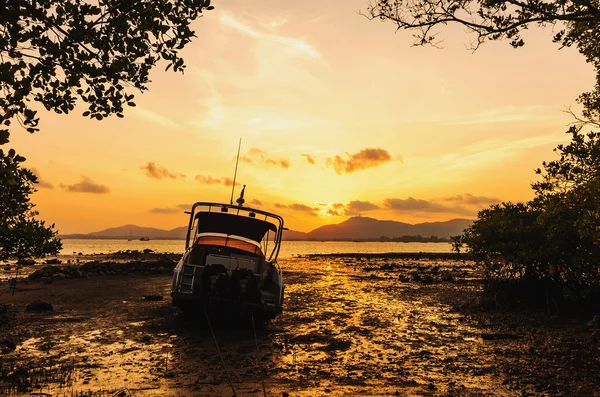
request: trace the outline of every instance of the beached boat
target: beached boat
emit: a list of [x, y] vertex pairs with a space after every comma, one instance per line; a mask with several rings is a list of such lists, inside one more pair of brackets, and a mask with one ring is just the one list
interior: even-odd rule
[[181, 308], [187, 312], [212, 312], [227, 316], [252, 315], [259, 320], [267, 320], [273, 318], [282, 311], [284, 284], [281, 270], [277, 263], [283, 228], [283, 218], [275, 214], [243, 206], [243, 193], [237, 205], [207, 202], [198, 202], [192, 206], [186, 240], [185, 252], [174, 270], [171, 295], [173, 305]]

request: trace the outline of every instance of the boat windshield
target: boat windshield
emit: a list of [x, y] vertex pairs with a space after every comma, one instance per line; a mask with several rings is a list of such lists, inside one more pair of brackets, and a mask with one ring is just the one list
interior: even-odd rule
[[210, 236], [223, 238], [227, 245], [229, 240], [236, 241], [249, 249], [239, 248], [253, 253], [256, 248], [268, 261], [275, 261], [279, 253], [283, 227], [283, 219], [278, 215], [256, 209], [228, 204], [208, 202], [197, 202], [192, 207], [186, 243], [186, 249], [193, 245], [198, 243], [199, 239]]
[[260, 257], [265, 257], [259, 246], [250, 242], [242, 240], [228, 236], [208, 235], [201, 235], [195, 240], [195, 245], [207, 245], [229, 247], [234, 248], [248, 252], [259, 256]]

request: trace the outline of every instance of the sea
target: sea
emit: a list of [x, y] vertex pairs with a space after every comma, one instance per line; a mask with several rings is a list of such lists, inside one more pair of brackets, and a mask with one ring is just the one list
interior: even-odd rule
[[[444, 242], [361, 242], [339, 241], [284, 241], [281, 246], [279, 258], [288, 258], [311, 254], [357, 253], [361, 254], [407, 252], [448, 253], [452, 252], [451, 244]], [[149, 249], [157, 253], [183, 253], [185, 246], [185, 240], [152, 240], [148, 241], [116, 239], [62, 239], [63, 248], [59, 256], [85, 255], [98, 254], [108, 254], [120, 251]]]

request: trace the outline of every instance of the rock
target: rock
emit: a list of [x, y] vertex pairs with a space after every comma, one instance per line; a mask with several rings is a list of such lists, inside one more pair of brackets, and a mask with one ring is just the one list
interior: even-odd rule
[[146, 254], [152, 253], [155, 252], [151, 249], [146, 248], [146, 249], [143, 250], [143, 253]]
[[51, 258], [53, 259], [49, 259], [44, 262], [47, 264], [61, 264], [62, 262], [62, 261], [56, 258]]
[[430, 284], [434, 281], [432, 276], [430, 275], [426, 275], [422, 277], [422, 283], [426, 284]]
[[434, 266], [431, 270], [431, 271], [433, 274], [437, 274], [439, 272], [440, 268], [439, 266]]
[[5, 266], [4, 269], [5, 271], [9, 271], [13, 268], [10, 266]]
[[15, 341], [11, 338], [3, 338], [5, 339], [0, 339], [0, 351], [4, 354], [6, 354], [16, 349], [16, 345]]
[[16, 262], [18, 266], [19, 265], [26, 266], [31, 266], [36, 264], [36, 261], [32, 259], [28, 258], [29, 259], [20, 259]]
[[442, 281], [447, 282], [454, 282], [455, 280], [454, 276], [449, 272], [444, 272], [444, 274], [442, 276]]
[[163, 296], [159, 295], [149, 295], [144, 297], [144, 300], [149, 301], [159, 301], [163, 300]]
[[53, 310], [53, 306], [49, 303], [41, 300], [36, 300], [27, 305], [25, 311], [32, 312], [36, 312], [51, 311]]
[[422, 279], [418, 271], [413, 271], [411, 274], [413, 281], [421, 281]]

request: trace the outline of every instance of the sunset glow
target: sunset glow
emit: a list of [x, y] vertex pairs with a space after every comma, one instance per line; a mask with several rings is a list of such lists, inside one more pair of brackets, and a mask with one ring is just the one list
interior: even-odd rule
[[488, 42], [475, 52], [465, 49], [471, 38], [459, 28], [442, 30], [443, 49], [413, 47], [411, 34], [395, 33], [394, 25], [371, 21], [358, 13], [368, 5], [365, 0], [308, 1], [299, 6], [286, 2], [246, 2], [236, 0], [215, 3], [215, 8], [194, 24], [197, 37], [184, 52], [187, 66], [184, 74], [165, 72], [162, 65], [152, 72], [149, 92], [135, 93], [136, 107], [126, 108], [125, 117], [96, 121], [82, 117], [83, 105], [67, 116], [41, 111], [40, 132], [33, 134], [13, 128], [9, 146], [27, 158], [26, 166], [34, 169], [41, 181], [33, 198], [42, 219], [55, 224], [60, 233], [86, 233], [125, 224], [171, 229], [188, 223], [184, 212], [196, 201], [230, 201], [239, 138], [242, 142], [235, 197], [246, 184], [246, 205], [282, 214], [289, 229], [304, 231], [359, 215], [412, 223], [475, 217], [478, 210], [499, 201], [522, 201], [532, 199], [530, 184], [537, 178], [533, 170], [554, 156], [552, 149], [570, 138], [565, 132], [572, 118], [562, 110], [574, 104], [579, 94], [594, 87], [594, 70], [574, 48], [561, 49], [552, 42], [552, 30], [532, 29], [527, 32], [525, 48], [514, 49], [506, 42]]

